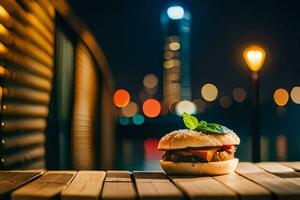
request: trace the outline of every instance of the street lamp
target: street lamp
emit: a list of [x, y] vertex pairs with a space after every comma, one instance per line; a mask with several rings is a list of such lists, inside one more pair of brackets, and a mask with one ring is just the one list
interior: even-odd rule
[[250, 69], [251, 73], [251, 91], [252, 113], [252, 121], [251, 119], [252, 126], [251, 124], [252, 130], [252, 158], [253, 162], [260, 162], [261, 158], [261, 148], [260, 141], [261, 137], [260, 128], [260, 115], [259, 94], [259, 72], [263, 65], [265, 58], [266, 53], [265, 52], [262, 48], [256, 45], [254, 45], [245, 49], [243, 56], [248, 68]]

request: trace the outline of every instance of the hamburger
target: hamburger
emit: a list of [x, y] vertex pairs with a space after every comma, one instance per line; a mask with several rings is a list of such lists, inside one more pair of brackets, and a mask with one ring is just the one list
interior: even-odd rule
[[236, 150], [236, 146], [240, 144], [240, 140], [236, 133], [224, 126], [214, 123], [208, 123], [204, 121], [199, 122], [197, 118], [186, 113], [183, 113], [183, 119], [184, 123], [188, 129], [179, 130], [173, 131], [160, 139], [158, 146], [158, 150], [165, 151], [162, 159], [160, 162], [162, 169], [168, 174], [206, 175], [219, 175], [233, 173], [238, 163], [238, 159], [234, 157]]

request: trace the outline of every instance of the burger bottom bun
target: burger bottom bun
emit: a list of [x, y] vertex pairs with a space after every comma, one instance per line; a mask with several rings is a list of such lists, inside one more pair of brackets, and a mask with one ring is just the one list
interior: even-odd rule
[[194, 175], [219, 175], [228, 174], [234, 172], [235, 168], [236, 168], [239, 161], [239, 159], [235, 158], [233, 159], [224, 161], [212, 162], [204, 163], [194, 162], [196, 163], [190, 162], [176, 162], [160, 160], [160, 164], [162, 168], [166, 174], [173, 174]]

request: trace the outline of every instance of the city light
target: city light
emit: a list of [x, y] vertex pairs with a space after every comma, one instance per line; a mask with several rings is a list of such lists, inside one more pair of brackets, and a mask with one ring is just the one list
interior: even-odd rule
[[185, 101], [180, 101], [176, 106], [176, 114], [180, 116], [185, 112], [191, 114], [195, 114], [197, 110], [196, 105], [194, 103], [187, 100], [183, 100]]
[[176, 66], [180, 66], [180, 60], [178, 59], [171, 59], [166, 61], [163, 63], [163, 64], [166, 69], [170, 69]]
[[246, 93], [244, 89], [239, 87], [238, 87], [234, 89], [232, 93], [233, 98], [235, 101], [240, 103], [244, 101], [246, 97]]
[[136, 125], [140, 125], [144, 123], [144, 117], [142, 115], [138, 114], [134, 115], [132, 119], [134, 124]]
[[218, 95], [218, 91], [217, 87], [214, 84], [208, 83], [204, 85], [201, 90], [201, 94], [204, 100], [211, 102], [215, 100], [216, 99]]
[[124, 107], [122, 107], [122, 114], [127, 117], [133, 117], [138, 111], [138, 105], [134, 102], [130, 102]]
[[265, 52], [261, 47], [254, 45], [249, 47], [245, 50], [243, 55], [244, 57], [244, 59], [249, 69], [253, 72], [257, 72], [261, 69], [264, 62], [266, 53]]
[[149, 74], [145, 76], [143, 80], [144, 87], [147, 88], [148, 88], [152, 89], [156, 87], [158, 83], [158, 79], [156, 75], [152, 74]]
[[277, 89], [274, 93], [273, 97], [275, 102], [278, 106], [284, 106], [288, 103], [289, 97], [289, 93], [287, 92], [288, 91], [282, 88], [278, 88], [280, 89]]
[[223, 108], [229, 108], [231, 106], [232, 102], [231, 98], [227, 96], [222, 96], [220, 99], [220, 106]]
[[113, 97], [113, 101], [115, 105], [116, 106], [121, 108], [126, 106], [129, 103], [130, 99], [130, 95], [127, 91], [123, 89], [120, 89], [115, 92]]
[[175, 41], [174, 42], [170, 42], [169, 45], [169, 49], [173, 51], [178, 51], [180, 48], [180, 43]]
[[158, 116], [159, 115], [161, 110], [161, 106], [159, 102], [157, 100], [153, 99], [150, 99], [146, 100], [143, 104], [143, 111], [145, 115], [146, 116], [150, 118], [154, 118]]
[[170, 19], [177, 20], [182, 19], [184, 16], [184, 9], [180, 6], [172, 6], [168, 8], [167, 11], [168, 16]]
[[300, 104], [300, 86], [297, 86], [293, 88], [290, 95], [293, 102], [297, 104]]
[[128, 125], [129, 123], [129, 118], [128, 117], [120, 116], [118, 120], [119, 122], [119, 124], [124, 125]]

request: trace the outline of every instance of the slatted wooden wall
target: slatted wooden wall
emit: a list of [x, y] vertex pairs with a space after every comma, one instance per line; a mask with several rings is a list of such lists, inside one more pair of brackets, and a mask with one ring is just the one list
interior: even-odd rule
[[74, 105], [74, 111], [72, 125], [72, 145], [72, 155], [73, 167], [76, 169], [91, 169], [95, 168], [96, 161], [95, 148], [95, 123], [100, 123], [95, 121], [95, 115], [97, 91], [98, 86], [99, 82], [96, 75], [96, 71], [94, 61], [89, 51], [84, 43], [79, 43], [76, 48], [75, 57], [75, 78]]
[[48, 113], [48, 107], [50, 99], [51, 83], [53, 73], [54, 31], [55, 27], [54, 20], [55, 10], [46, 0], [0, 0], [0, 75], [1, 119], [1, 131], [0, 135], [1, 143], [0, 151], [1, 161], [1, 168], [44, 168], [45, 164], [45, 136], [46, 120]]

